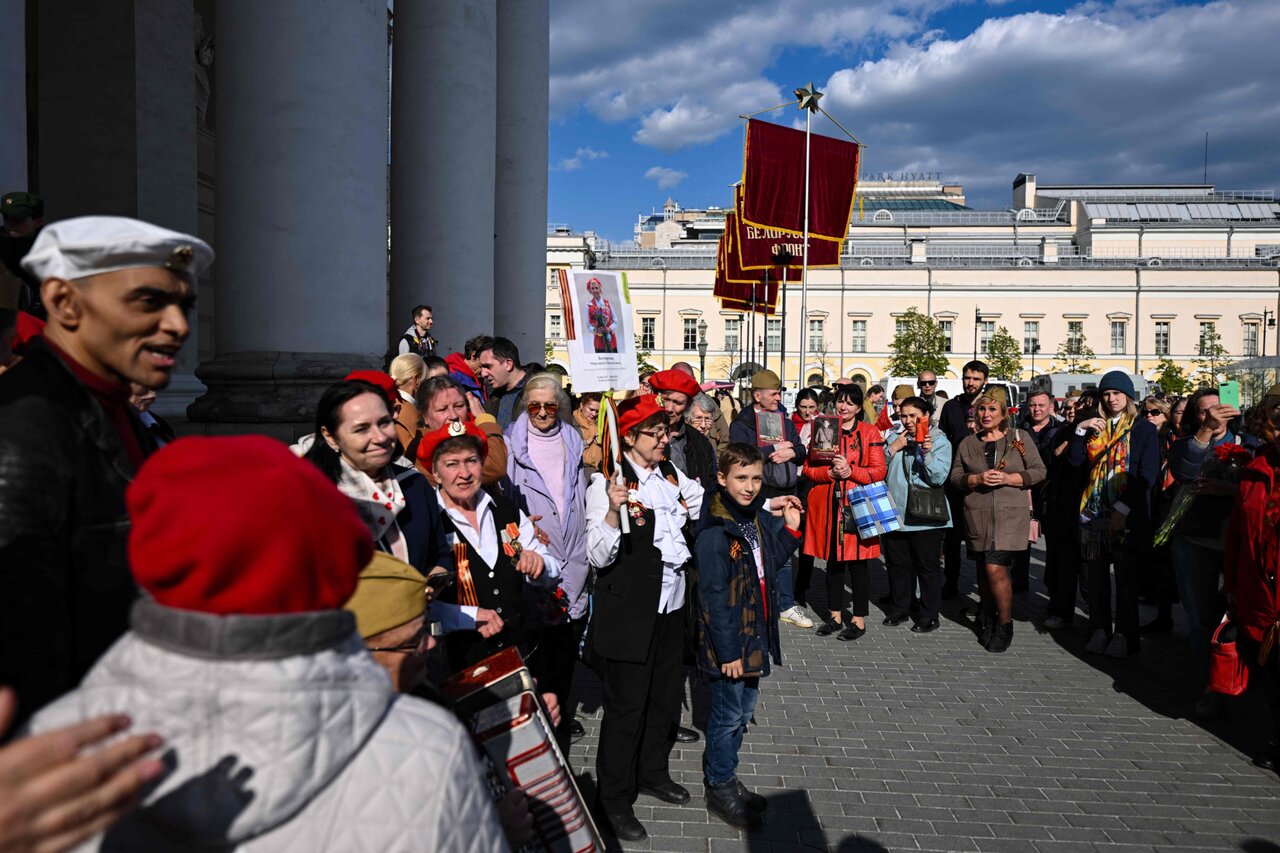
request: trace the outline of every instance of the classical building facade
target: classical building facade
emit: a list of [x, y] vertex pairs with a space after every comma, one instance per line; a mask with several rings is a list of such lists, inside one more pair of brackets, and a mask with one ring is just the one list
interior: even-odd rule
[[[802, 315], [798, 270], [788, 288], [786, 309], [774, 317], [754, 319], [721, 308], [712, 295], [716, 243], [703, 223], [715, 217], [715, 208], [676, 220], [673, 203], [663, 219], [641, 216], [634, 245], [611, 245], [587, 236], [576, 237], [580, 253], [570, 259], [565, 246], [574, 237], [561, 233], [556, 253], [548, 242], [548, 266], [592, 266], [626, 272], [642, 342], [656, 365], [698, 360], [699, 320], [707, 324], [706, 378], [732, 378], [761, 364], [780, 373], [791, 388], [804, 378], [828, 383], [840, 375], [871, 384], [884, 378], [897, 318], [913, 307], [939, 321], [949, 340], [951, 377], [971, 358], [982, 355], [987, 341], [1001, 326], [1023, 345], [1023, 378], [1061, 366], [1059, 346], [1091, 348], [1095, 369], [1121, 368], [1150, 377], [1165, 356], [1192, 372], [1203, 340], [1217, 338], [1234, 358], [1276, 353], [1280, 340], [1273, 322], [1280, 300], [1280, 210], [1272, 192], [1223, 192], [1210, 185], [1044, 185], [1025, 173], [1014, 181], [1010, 209], [997, 211], [968, 210], [961, 188], [917, 176], [864, 182], [839, 269], [810, 270], [806, 316]], [[561, 363], [558, 293], [548, 289], [547, 323], [555, 363]], [[671, 221], [673, 225], [655, 241], [644, 238]]]
[[323, 386], [355, 368], [380, 365], [393, 335], [409, 325], [412, 305], [432, 304], [442, 350], [455, 350], [478, 329], [494, 330], [536, 353], [543, 344], [541, 280], [545, 262], [549, 53], [549, 0], [398, 3], [393, 15], [386, 0], [138, 0], [132, 3], [59, 0], [0, 0], [0, 192], [26, 188], [45, 197], [48, 220], [87, 214], [126, 214], [204, 237], [217, 251], [217, 261], [199, 286], [199, 313], [174, 382], [155, 407], [167, 417], [189, 415], [197, 431], [265, 429], [285, 436], [306, 428]]

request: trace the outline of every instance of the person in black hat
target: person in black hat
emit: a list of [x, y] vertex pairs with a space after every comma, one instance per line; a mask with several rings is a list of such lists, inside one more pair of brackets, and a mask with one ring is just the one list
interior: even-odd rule
[[0, 198], [0, 216], [4, 224], [0, 231], [0, 264], [23, 283], [23, 290], [18, 307], [44, 320], [45, 314], [39, 295], [40, 280], [22, 268], [20, 262], [30, 250], [44, 225], [44, 201], [36, 195], [25, 192], [10, 192]]

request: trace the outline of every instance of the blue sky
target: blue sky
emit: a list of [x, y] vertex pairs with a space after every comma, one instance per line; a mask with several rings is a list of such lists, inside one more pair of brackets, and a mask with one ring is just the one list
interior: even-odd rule
[[[864, 172], [935, 171], [964, 185], [974, 208], [1007, 208], [1012, 180], [1019, 171], [1035, 172], [1042, 182], [1200, 182], [1204, 131], [1210, 131], [1209, 181], [1224, 189], [1280, 189], [1280, 0], [1076, 0], [705, 0], [551, 0], [551, 105], [548, 221], [629, 241], [637, 213], [660, 207], [669, 195], [688, 208], [729, 203], [729, 186], [741, 172], [742, 124], [736, 116], [783, 101], [811, 79], [827, 95], [822, 104], [865, 142]], [[780, 121], [793, 122], [800, 114], [793, 109], [772, 114]]]

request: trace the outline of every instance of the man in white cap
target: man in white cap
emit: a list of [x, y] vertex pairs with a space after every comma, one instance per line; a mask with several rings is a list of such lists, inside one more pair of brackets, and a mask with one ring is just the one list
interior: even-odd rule
[[124, 217], [82, 217], [45, 226], [21, 265], [39, 281], [49, 320], [43, 335], [29, 343], [23, 362], [0, 376], [0, 590], [0, 682], [12, 685], [18, 693], [21, 714], [27, 715], [76, 684], [94, 660], [128, 628], [128, 610], [136, 594], [125, 553], [128, 525], [123, 492], [154, 445], [129, 403], [131, 381], [153, 390], [166, 387], [190, 328], [186, 316], [194, 304], [196, 276], [213, 260], [212, 250], [197, 238]]

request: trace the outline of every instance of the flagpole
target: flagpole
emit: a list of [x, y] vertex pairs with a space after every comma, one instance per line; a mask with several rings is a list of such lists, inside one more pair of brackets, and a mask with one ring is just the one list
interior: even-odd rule
[[810, 166], [811, 119], [813, 111], [806, 109], [805, 168], [802, 263], [801, 324], [800, 358], [798, 388], [803, 388], [807, 385], [805, 360], [807, 345], [808, 320], [807, 313], [807, 280], [809, 249]]

